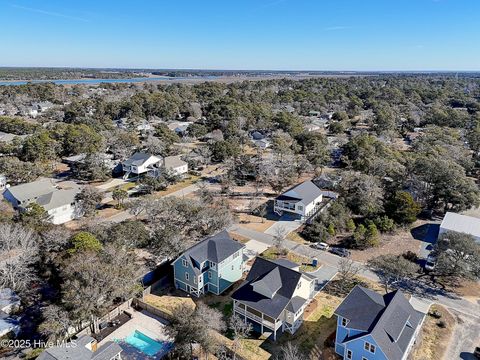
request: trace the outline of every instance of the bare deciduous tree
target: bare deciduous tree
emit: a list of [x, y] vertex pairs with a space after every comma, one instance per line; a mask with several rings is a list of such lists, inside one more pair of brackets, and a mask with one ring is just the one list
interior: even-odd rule
[[299, 348], [295, 345], [290, 342], [287, 342], [286, 344], [281, 347], [281, 354], [279, 358], [279, 359], [284, 360], [305, 360], [306, 358], [304, 354], [300, 352]]
[[16, 291], [21, 291], [27, 288], [29, 283], [35, 276], [35, 274], [31, 266], [38, 259], [38, 244], [35, 234], [31, 231], [19, 225], [9, 224], [0, 224], [0, 288], [11, 288]]
[[242, 344], [241, 341], [249, 336], [252, 330], [252, 326], [251, 323], [247, 322], [237, 315], [233, 315], [230, 319], [229, 323], [229, 327], [233, 333], [233, 347], [232, 345], [233, 359], [235, 360], [237, 351], [241, 348]]

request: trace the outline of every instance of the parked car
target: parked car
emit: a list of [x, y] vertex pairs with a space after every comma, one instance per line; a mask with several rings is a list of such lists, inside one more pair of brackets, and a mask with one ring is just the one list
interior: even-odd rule
[[426, 260], [424, 268], [428, 271], [432, 271], [435, 269], [436, 263], [436, 258], [433, 254], [429, 254]]
[[314, 248], [320, 250], [328, 250], [330, 246], [327, 243], [323, 242], [317, 242], [310, 245]]
[[330, 252], [341, 257], [349, 257], [351, 254], [352, 253], [348, 250], [344, 248], [336, 247], [331, 247], [330, 250]]
[[480, 347], [476, 347], [473, 354], [477, 359], [480, 359]]

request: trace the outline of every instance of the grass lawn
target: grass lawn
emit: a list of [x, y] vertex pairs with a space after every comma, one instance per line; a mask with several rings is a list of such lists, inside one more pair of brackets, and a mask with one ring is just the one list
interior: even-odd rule
[[155, 307], [169, 315], [173, 315], [173, 311], [175, 307], [180, 305], [185, 304], [192, 307], [192, 308], [197, 307], [195, 303], [192, 299], [187, 297], [171, 296], [166, 295], [160, 296], [150, 294], [145, 296], [144, 301], [148, 304]]
[[229, 234], [234, 240], [238, 241], [243, 244], [244, 244], [251, 240], [250, 238], [243, 236], [233, 232], [229, 232]]
[[[426, 317], [424, 322], [416, 344], [412, 352], [411, 357], [414, 360], [430, 360], [441, 359], [449, 343], [456, 321], [452, 314], [445, 308], [439, 305], [433, 305], [430, 309], [429, 313]], [[439, 319], [431, 315], [436, 311], [440, 315]]]
[[272, 220], [268, 220], [261, 217], [249, 214], [241, 213], [238, 216], [240, 224], [238, 224], [242, 227], [246, 228], [260, 232], [264, 232], [269, 228], [276, 222]]
[[114, 189], [121, 189], [127, 191], [135, 187], [137, 185], [133, 182], [129, 182], [125, 184], [117, 187]]
[[304, 271], [309, 272], [316, 270], [322, 265], [319, 263], [315, 266], [311, 265], [311, 259], [291, 251], [290, 251], [284, 255], [278, 251], [276, 247], [272, 246], [259, 255], [263, 257], [270, 260], [282, 259], [286, 259], [300, 265], [300, 271]]
[[309, 242], [304, 239], [297, 231], [293, 231], [288, 234], [286, 238], [289, 240], [293, 241], [300, 244], [309, 244]]
[[335, 308], [341, 303], [342, 299], [338, 297], [330, 295], [320, 292], [312, 302], [315, 307], [311, 312], [305, 314], [304, 322], [297, 332], [293, 335], [285, 333], [278, 339], [276, 343], [272, 343], [264, 344], [264, 347], [274, 355], [277, 355], [282, 345], [291, 342], [299, 347], [301, 351], [308, 355], [308, 358], [315, 359], [325, 359], [324, 355], [325, 341], [336, 329], [336, 319], [333, 315]]
[[187, 187], [197, 182], [200, 178], [200, 176], [194, 176], [190, 175], [189, 177], [175, 184], [170, 185], [166, 190], [158, 191], [154, 193], [154, 197], [158, 198], [161, 197], [165, 196], [182, 189]]

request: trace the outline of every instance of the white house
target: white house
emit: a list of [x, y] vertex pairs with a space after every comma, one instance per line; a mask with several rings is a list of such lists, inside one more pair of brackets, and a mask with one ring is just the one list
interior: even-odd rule
[[33, 182], [10, 187], [5, 190], [3, 194], [4, 199], [11, 203], [16, 210], [21, 211], [25, 211], [28, 206], [32, 203], [36, 203], [44, 208], [49, 216], [49, 221], [55, 224], [61, 224], [73, 220], [79, 216], [75, 198], [80, 189], [58, 189], [49, 178]]
[[318, 211], [323, 199], [323, 193], [320, 188], [311, 181], [308, 180], [288, 190], [276, 198], [274, 204], [274, 211], [281, 216], [285, 212], [295, 214], [302, 220], [305, 220]]
[[137, 152], [128, 159], [122, 163], [122, 167], [125, 174], [123, 179], [127, 179], [131, 174], [138, 175], [144, 174], [153, 168], [160, 166], [162, 162], [162, 158], [151, 154], [141, 152]]
[[268, 336], [275, 341], [279, 335], [285, 332], [293, 334], [297, 331], [303, 322], [305, 309], [315, 294], [316, 278], [309, 274], [301, 272], [298, 264], [285, 259], [280, 259], [272, 261], [257, 256], [248, 275], [242, 285], [232, 294], [234, 314], [238, 316], [243, 320], [252, 324], [254, 331]]
[[187, 173], [188, 171], [188, 163], [184, 161], [179, 157], [181, 156], [170, 156], [164, 158], [164, 164], [165, 169], [173, 172], [178, 175], [182, 175]]
[[459, 214], [451, 212], [447, 212], [444, 217], [439, 230], [439, 235], [449, 231], [468, 234], [474, 237], [477, 242], [480, 242], [480, 219], [473, 217]]

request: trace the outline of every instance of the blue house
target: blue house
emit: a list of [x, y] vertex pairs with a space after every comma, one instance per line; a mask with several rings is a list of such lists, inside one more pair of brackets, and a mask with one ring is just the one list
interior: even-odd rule
[[213, 236], [205, 239], [189, 249], [173, 262], [175, 287], [198, 297], [206, 292], [210, 292], [218, 295], [222, 293], [234, 283], [242, 278], [244, 264], [243, 251], [246, 246], [232, 239], [225, 230]]
[[338, 307], [335, 312], [337, 319], [337, 326], [335, 344], [335, 351], [345, 359], [352, 360], [402, 360], [406, 359], [415, 341], [424, 318], [424, 314], [414, 309], [402, 292], [398, 290], [382, 296], [375, 292], [357, 285]]

